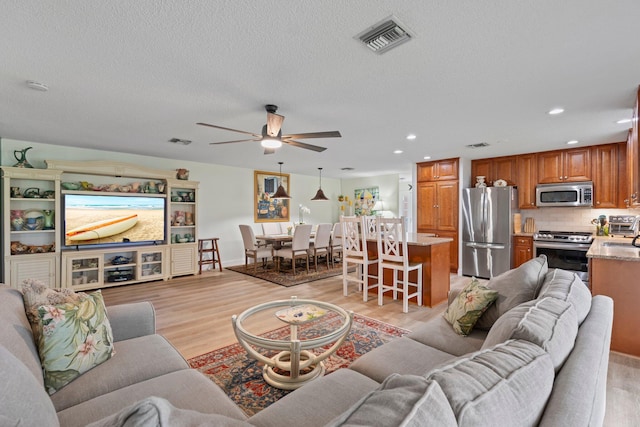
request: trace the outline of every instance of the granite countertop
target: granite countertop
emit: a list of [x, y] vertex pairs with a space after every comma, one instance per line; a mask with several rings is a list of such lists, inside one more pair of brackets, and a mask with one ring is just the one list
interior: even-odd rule
[[408, 239], [407, 243], [410, 245], [427, 246], [435, 245], [453, 241], [453, 238], [434, 237], [435, 235], [431, 233], [408, 233]]
[[594, 241], [586, 254], [588, 258], [596, 258], [640, 262], [640, 248], [632, 246], [631, 243], [632, 239], [628, 238], [612, 237], [595, 237]]
[[518, 233], [514, 233], [513, 236], [518, 237], [518, 236], [527, 237], [531, 237], [535, 234], [534, 233], [520, 232]]

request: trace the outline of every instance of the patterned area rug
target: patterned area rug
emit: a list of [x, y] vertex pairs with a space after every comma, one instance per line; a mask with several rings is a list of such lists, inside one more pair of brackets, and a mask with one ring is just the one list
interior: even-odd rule
[[[200, 371], [221, 387], [240, 408], [249, 416], [254, 415], [290, 392], [275, 388], [266, 383], [262, 376], [262, 364], [248, 357], [246, 351], [237, 343], [188, 360], [191, 367]], [[360, 356], [385, 343], [409, 333], [410, 331], [361, 315], [354, 314], [354, 321], [350, 332], [346, 340], [334, 354], [324, 361], [328, 374], [340, 368], [347, 367]], [[299, 336], [302, 340], [306, 336], [317, 336], [329, 327], [333, 330], [341, 320], [339, 316], [330, 314], [314, 322], [307, 323], [299, 328]], [[288, 325], [261, 335], [271, 339], [288, 339], [290, 330]]]
[[[306, 266], [302, 264], [298, 264], [296, 268], [296, 274], [294, 275], [289, 263], [283, 267], [282, 271], [277, 272], [273, 264], [269, 263], [265, 269], [259, 264], [256, 273], [251, 262], [245, 270], [244, 264], [236, 266], [224, 267], [230, 270], [272, 282], [282, 286], [288, 287], [340, 275], [342, 274], [342, 263], [335, 263], [333, 268], [327, 269], [325, 262], [318, 264], [318, 271], [315, 271], [313, 266], [310, 262], [310, 269], [308, 275], [306, 271]], [[350, 267], [350, 272], [355, 271], [355, 267]]]

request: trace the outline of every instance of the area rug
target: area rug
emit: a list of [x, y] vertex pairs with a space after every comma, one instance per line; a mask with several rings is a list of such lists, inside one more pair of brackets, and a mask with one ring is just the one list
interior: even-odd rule
[[[231, 399], [249, 416], [254, 415], [290, 392], [267, 385], [262, 376], [262, 364], [249, 357], [244, 349], [236, 343], [188, 360], [191, 367], [198, 370], [220, 386]], [[347, 338], [334, 354], [324, 361], [328, 374], [340, 368], [347, 367], [360, 356], [385, 343], [409, 333], [410, 331], [361, 315], [354, 314], [353, 325]], [[317, 336], [329, 328], [334, 329], [341, 320], [340, 316], [329, 314], [314, 322], [307, 323], [299, 328], [299, 336], [302, 340], [306, 336]], [[271, 339], [288, 339], [290, 330], [288, 325], [261, 335]]]
[[[333, 268], [327, 270], [326, 263], [319, 264], [317, 272], [310, 263], [309, 273], [306, 272], [306, 267], [299, 264], [296, 268], [295, 276], [287, 263], [287, 269], [283, 269], [280, 273], [276, 271], [272, 263], [269, 263], [265, 269], [260, 264], [254, 273], [254, 266], [250, 263], [246, 269], [244, 264], [236, 266], [226, 267], [226, 269], [262, 279], [282, 286], [289, 287], [318, 280], [336, 276], [342, 274], [342, 263], [335, 263]], [[350, 272], [355, 271], [355, 267], [350, 267]]]

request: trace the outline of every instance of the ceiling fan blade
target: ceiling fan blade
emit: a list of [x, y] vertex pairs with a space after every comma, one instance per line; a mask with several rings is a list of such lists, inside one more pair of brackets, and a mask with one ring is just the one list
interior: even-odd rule
[[277, 137], [281, 129], [282, 124], [285, 117], [274, 113], [268, 112], [267, 115], [267, 134], [272, 137]]
[[311, 138], [333, 138], [333, 137], [337, 138], [341, 137], [340, 131], [328, 131], [326, 132], [318, 132], [306, 133], [296, 134], [282, 135], [282, 138], [304, 139]]
[[229, 131], [236, 132], [251, 135], [257, 138], [261, 138], [263, 136], [254, 133], [235, 129], [219, 126], [200, 122], [196, 124], [200, 125]]
[[282, 138], [282, 143], [288, 144], [299, 148], [303, 148], [319, 152], [325, 151], [328, 148], [309, 144], [297, 141], [290, 139], [286, 139]]
[[212, 145], [225, 144], [241, 142], [250, 142], [248, 141], [257, 142], [261, 140], [259, 139], [244, 139], [242, 140], [237, 140], [218, 142], [213, 142], [208, 144]]
[[274, 154], [276, 151], [276, 149], [274, 148], [266, 148], [265, 147], [264, 152], [265, 155], [270, 154]]

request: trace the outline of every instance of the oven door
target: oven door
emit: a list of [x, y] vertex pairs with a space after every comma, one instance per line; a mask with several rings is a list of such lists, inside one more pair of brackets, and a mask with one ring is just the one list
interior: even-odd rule
[[588, 285], [588, 259], [586, 254], [591, 244], [544, 242], [546, 241], [534, 241], [534, 249], [536, 257], [543, 254], [546, 255], [549, 268], [557, 268], [574, 272], [580, 277], [583, 282]]

